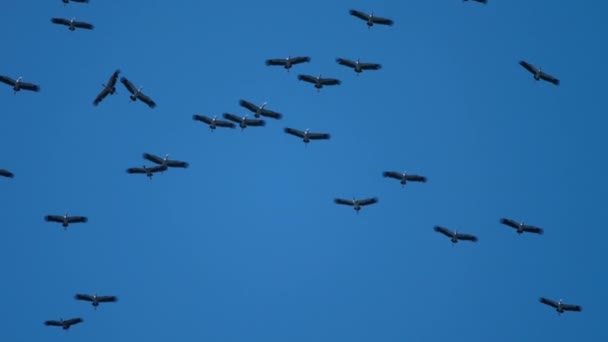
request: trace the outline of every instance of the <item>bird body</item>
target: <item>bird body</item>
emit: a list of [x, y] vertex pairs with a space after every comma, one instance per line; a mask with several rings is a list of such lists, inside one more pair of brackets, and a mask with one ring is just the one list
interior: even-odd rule
[[518, 234], [521, 234], [525, 232], [538, 234], [540, 235], [544, 233], [544, 230], [538, 227], [533, 226], [525, 224], [523, 221], [519, 223], [511, 219], [505, 218], [501, 218], [500, 223], [515, 229]]
[[337, 79], [333, 78], [324, 78], [319, 74], [320, 75], [315, 77], [315, 76], [300, 74], [302, 75], [298, 75], [298, 80], [303, 81], [314, 84], [314, 86], [317, 90], [318, 92], [324, 86], [340, 85], [341, 81]]
[[470, 234], [457, 233], [456, 231], [452, 231], [444, 227], [439, 226], [435, 226], [434, 229], [435, 231], [440, 233], [450, 238], [450, 241], [454, 244], [455, 244], [460, 240], [475, 242], [477, 242], [478, 238]]
[[47, 215], [44, 217], [45, 221], [50, 222], [61, 223], [64, 230], [66, 230], [70, 223], [84, 223], [88, 222], [88, 218], [85, 216], [69, 216], [67, 212], [63, 216], [57, 215]]
[[245, 108], [254, 113], [254, 117], [258, 118], [261, 116], [268, 117], [276, 119], [282, 119], [282, 114], [265, 108], [268, 102], [264, 102], [259, 106], [258, 106], [248, 101], [240, 99], [239, 105]]
[[310, 62], [311, 58], [307, 56], [303, 56], [293, 57], [289, 56], [286, 58], [282, 58], [268, 59], [264, 62], [268, 66], [282, 66], [289, 72], [293, 65]]
[[156, 104], [150, 97], [142, 93], [143, 87], [136, 88], [133, 83], [126, 78], [125, 77], [121, 77], [120, 81], [131, 94], [129, 99], [133, 102], [139, 100], [146, 104], [151, 108], [155, 108]]
[[542, 303], [555, 308], [558, 314], [562, 314], [566, 311], [571, 311], [578, 312], [582, 311], [582, 307], [579, 305], [567, 304], [563, 303], [561, 298], [559, 301], [555, 301], [544, 297], [540, 297], [539, 301]]
[[7, 76], [0, 76], [0, 82], [7, 84], [13, 87], [14, 92], [15, 94], [21, 90], [27, 90], [37, 92], [41, 89], [38, 85], [32, 83], [22, 82], [22, 77], [16, 78], [18, 79], [13, 79]]
[[168, 167], [187, 168], [189, 167], [189, 163], [182, 161], [169, 159], [169, 154], [167, 154], [162, 158], [156, 155], [155, 155], [148, 153], [144, 153], [143, 158], [161, 166], [165, 168], [165, 169]]
[[559, 86], [560, 82], [560, 80], [549, 74], [541, 70], [543, 69], [539, 67], [538, 68], [527, 62], [523, 60], [519, 62], [520, 65], [534, 75], [535, 76], [533, 76], [536, 81], [543, 80], [553, 84], [557, 86]]
[[79, 300], [91, 302], [92, 305], [96, 310], [100, 303], [104, 303], [115, 302], [119, 299], [115, 296], [99, 296], [96, 294], [92, 295], [84, 294], [76, 294], [75, 297], [76, 300]]
[[256, 126], [258, 127], [265, 126], [265, 121], [260, 119], [250, 119], [246, 116], [240, 117], [234, 114], [228, 113], [223, 113], [223, 117], [228, 120], [229, 120], [238, 124], [242, 131], [246, 128], [250, 126]]
[[97, 96], [93, 102], [93, 105], [97, 106], [107, 95], [111, 95], [115, 94], [116, 90], [115, 86], [117, 82], [120, 71], [121, 70], [116, 70], [111, 76], [107, 83], [108, 84], [102, 84], [103, 88], [103, 89]]
[[213, 131], [218, 127], [234, 128], [237, 126], [233, 123], [228, 121], [220, 120], [217, 119], [217, 115], [212, 118], [209, 117], [204, 115], [194, 114], [193, 116], [193, 120], [202, 122], [208, 125], [211, 130]]
[[287, 127], [283, 129], [285, 133], [296, 136], [302, 138], [304, 143], [306, 144], [310, 142], [310, 140], [329, 140], [332, 136], [328, 133], [313, 133], [309, 131], [309, 129], [302, 131], [293, 128]]
[[411, 182], [423, 182], [423, 183], [427, 182], [427, 178], [423, 176], [413, 174], [409, 174], [406, 172], [402, 172], [402, 173], [395, 171], [384, 171], [382, 176], [395, 179], [400, 180], [400, 183], [404, 188], [408, 181]]
[[375, 16], [373, 12], [369, 14], [356, 10], [351, 9], [350, 11], [349, 9], [349, 14], [358, 18], [365, 21], [369, 29], [370, 28], [375, 24], [379, 24], [381, 25], [392, 26], [394, 23], [394, 21], [390, 19], [377, 16]]
[[336, 61], [338, 64], [352, 68], [358, 76], [362, 71], [367, 70], [380, 70], [382, 67], [382, 65], [377, 63], [366, 63], [362, 62], [358, 59], [355, 61], [350, 60], [342, 58], [337, 58]]
[[375, 197], [360, 199], [356, 199], [354, 196], [352, 200], [340, 198], [336, 198], [334, 199], [334, 203], [341, 205], [345, 205], [352, 206], [356, 212], [358, 214], [362, 207], [365, 206], [373, 204], [378, 203], [378, 199], [379, 198]]
[[150, 167], [148, 167], [144, 165], [145, 166], [139, 167], [135, 167], [129, 168], [127, 169], [127, 173], [132, 174], [144, 174], [151, 180], [153, 176], [153, 174], [159, 172], [163, 172], [167, 170], [167, 166], [158, 165]]
[[48, 320], [43, 323], [47, 326], [59, 326], [63, 328], [63, 330], [67, 330], [73, 325], [84, 322], [82, 318], [76, 317], [78, 318], [73, 318], [66, 320], [61, 319], [59, 320]]
[[52, 23], [67, 26], [70, 31], [75, 31], [76, 28], [80, 28], [84, 29], [93, 30], [95, 26], [91, 24], [83, 21], [76, 21], [75, 18], [70, 19], [60, 18], [52, 18], [51, 21]]

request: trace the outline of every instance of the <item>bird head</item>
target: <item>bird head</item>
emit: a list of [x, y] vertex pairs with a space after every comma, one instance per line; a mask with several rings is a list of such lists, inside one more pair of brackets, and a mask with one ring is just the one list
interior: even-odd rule
[[165, 154], [164, 158], [163, 159], [163, 160], [167, 160], [169, 156], [169, 154]]
[[308, 128], [303, 132], [306, 134], [310, 133], [309, 132], [309, 128]]
[[74, 22], [75, 18], [76, 17], [72, 17], [72, 20], [71, 18], [70, 22]]
[[21, 76], [19, 77], [18, 77], [16, 81], [17, 83], [20, 82], [23, 77]]
[[267, 105], [267, 101], [265, 101], [261, 104], [260, 108], [263, 108]]
[[212, 119], [212, 121], [216, 121], [217, 117], [217, 115], [215, 115]]

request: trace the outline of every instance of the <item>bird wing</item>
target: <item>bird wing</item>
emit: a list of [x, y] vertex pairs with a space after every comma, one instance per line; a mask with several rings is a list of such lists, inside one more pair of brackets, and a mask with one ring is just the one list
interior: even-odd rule
[[140, 92], [139, 92], [136, 97], [140, 100], [146, 104], [151, 108], [157, 107], [156, 106], [156, 104], [151, 98], [144, 94]]
[[84, 216], [71, 216], [67, 218], [67, 221], [70, 223], [84, 223], [88, 222], [88, 218]]
[[66, 19], [62, 18], [52, 18], [51, 21], [52, 23], [57, 24], [63, 25], [70, 26], [70, 21]]
[[563, 310], [570, 311], [574, 311], [578, 312], [582, 311], [582, 306], [578, 305], [568, 304], [563, 304], [561, 305], [563, 309]]
[[318, 78], [308, 75], [302, 75], [302, 74], [297, 76], [299, 80], [311, 83], [316, 83], [317, 79]]
[[531, 73], [535, 74], [537, 72], [537, 68], [535, 67], [531, 64], [523, 60], [519, 62], [519, 64]]
[[159, 165], [156, 166], [150, 167], [149, 166], [148, 170], [153, 173], [165, 171], [169, 168], [167, 166]]
[[360, 68], [364, 70], [378, 70], [382, 68], [382, 65], [377, 63], [359, 63]]
[[326, 85], [340, 85], [341, 83], [341, 81], [337, 79], [331, 78], [321, 78], [320, 81], [321, 84]]
[[557, 85], [561, 84], [560, 83], [559, 79], [558, 79], [551, 75], [541, 71], [539, 77], [544, 80], [554, 84]]
[[451, 238], [453, 236], [453, 232], [450, 230], [444, 227], [439, 226], [435, 226], [434, 229], [435, 231], [443, 234]]
[[215, 123], [216, 126], [223, 127], [234, 128], [237, 126], [233, 123], [228, 121], [220, 120], [216, 120]]
[[143, 156], [143, 158], [152, 162], [160, 165], [162, 164], [164, 160], [160, 157], [149, 153], [144, 153]]
[[427, 178], [423, 176], [417, 175], [406, 175], [406, 179], [407, 181], [420, 182], [426, 182], [427, 180]]
[[293, 128], [286, 127], [285, 129], [284, 127], [284, 132], [288, 134], [289, 134], [302, 138], [304, 138], [304, 132], [301, 131]]
[[377, 24], [392, 26], [394, 23], [394, 21], [390, 19], [381, 17], [378, 17], [374, 16], [373, 18], [372, 16], [372, 21]]
[[242, 118], [234, 114], [228, 113], [223, 113], [223, 117], [228, 120], [239, 123], [241, 122]]
[[260, 112], [260, 115], [276, 119], [280, 119], [282, 118], [282, 114], [268, 109], [263, 108]]
[[47, 326], [63, 326], [62, 322], [61, 321], [53, 320], [48, 320], [43, 323]]
[[[198, 121], [200, 121], [209, 125], [212, 123], [212, 119], [206, 116], [197, 114], [194, 114], [193, 116], [193, 120]], [[216, 123], [217, 125], [217, 120]]]
[[340, 58], [336, 58], [336, 62], [341, 65], [348, 66], [346, 67], [354, 68], [356, 67], [356, 63], [354, 61], [346, 59]]
[[57, 222], [61, 223], [63, 222], [63, 218], [62, 216], [54, 215], [47, 215], [44, 217], [45, 221], [50, 222]]
[[66, 320], [63, 322], [69, 326], [77, 324], [83, 322], [83, 319], [81, 318], [74, 318]]
[[247, 126], [265, 126], [265, 121], [260, 119], [256, 119], [246, 118], [244, 121]]
[[187, 168], [189, 167], [189, 163], [187, 162], [176, 160], [167, 160], [167, 166], [172, 167]]
[[90, 1], [88, 0], [69, 0], [73, 2], [83, 3], [87, 3]]
[[137, 88], [133, 85], [133, 83], [126, 78], [121, 76], [120, 81], [126, 88], [131, 94], [135, 94], [137, 92]]
[[110, 92], [108, 88], [106, 87], [104, 87], [104, 88], [97, 96], [94, 100], [93, 103], [93, 105], [97, 106]]
[[13, 173], [9, 171], [4, 169], [0, 169], [0, 176], [6, 177], [9, 178], [13, 178], [14, 176], [14, 174]]
[[27, 90], [39, 92], [40, 88], [39, 86], [32, 83], [24, 82], [19, 82], [20, 88]]
[[350, 11], [349, 9], [349, 14], [351, 15], [359, 18], [366, 21], [369, 19], [369, 15], [360, 11], [351, 9]]
[[360, 200], [358, 202], [360, 206], [364, 206], [373, 204], [378, 203], [378, 198], [374, 197], [372, 198], [368, 198]]
[[456, 234], [456, 238], [459, 240], [463, 240], [476, 242], [479, 239], [475, 236], [470, 234], [457, 233], [459, 234]]
[[534, 226], [528, 225], [524, 225], [523, 227], [523, 231], [533, 233], [539, 234], [540, 235], [544, 233], [544, 230], [541, 228]]
[[141, 167], [132, 167], [127, 169], [127, 173], [132, 174], [143, 174], [147, 173], [145, 168]]
[[92, 30], [93, 28], [94, 30], [94, 25], [86, 22], [79, 21], [75, 21], [74, 24], [75, 27]]
[[542, 303], [553, 307], [556, 308], [558, 307], [558, 303], [557, 302], [550, 299], [544, 297], [540, 297], [539, 301]]
[[398, 172], [394, 171], [384, 171], [383, 174], [384, 177], [388, 177], [401, 180], [402, 178], [402, 174]]
[[349, 200], [340, 198], [335, 198], [334, 201], [336, 204], [345, 205], [353, 206], [354, 204], [353, 200]]
[[92, 302], [93, 300], [93, 296], [86, 294], [77, 294], [73, 297], [77, 300], [81, 300], [88, 301]]
[[239, 102], [239, 105], [245, 108], [246, 108], [252, 112], [256, 112], [259, 108], [258, 106], [252, 103], [241, 99]]
[[284, 59], [269, 59], [265, 61], [265, 64], [268, 66], [284, 65], [286, 64], [286, 60]]
[[119, 74], [120, 74], [120, 70], [119, 69], [115, 71], [110, 78], [107, 85], [105, 86], [110, 87], [111, 87], [115, 86], [116, 82], [117, 82]]
[[0, 82], [2, 82], [9, 85], [14, 86], [16, 82], [15, 80], [9, 77], [5, 76], [0, 76]]
[[331, 135], [328, 133], [308, 133], [308, 135], [309, 139], [314, 140], [327, 140], [331, 138]]
[[500, 223], [511, 227], [517, 229], [519, 226], [519, 224], [513, 220], [506, 218], [501, 218], [500, 221]]
[[115, 296], [98, 296], [97, 298], [98, 302], [117, 302], [118, 300], [119, 299]]
[[306, 56], [297, 56], [299, 57], [294, 57], [290, 58], [290, 61], [292, 65], [297, 64], [308, 62], [310, 62], [311, 58]]

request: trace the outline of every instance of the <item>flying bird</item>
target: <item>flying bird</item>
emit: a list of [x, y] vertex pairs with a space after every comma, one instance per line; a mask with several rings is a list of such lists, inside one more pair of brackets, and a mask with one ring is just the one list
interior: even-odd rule
[[9, 171], [4, 169], [0, 169], [0, 176], [8, 178], [14, 178], [14, 174], [13, 173]]
[[254, 113], [254, 117], [258, 118], [261, 116], [268, 117], [276, 119], [282, 119], [282, 114], [265, 108], [268, 102], [264, 102], [259, 106], [242, 99], [239, 101], [239, 105], [245, 108]]
[[500, 218], [500, 223], [515, 229], [518, 234], [521, 234], [525, 232], [533, 233], [538, 234], [543, 234], [544, 231], [541, 228], [525, 224], [523, 221], [519, 223], [511, 219], [505, 218]]
[[58, 18], [52, 18], [51, 21], [52, 23], [61, 25], [68, 26], [69, 30], [73, 31], [77, 28], [87, 29], [90, 30], [94, 29], [94, 25], [91, 24], [86, 22], [80, 21], [75, 21], [75, 18], [70, 19]]
[[71, 2], [84, 3], [88, 3], [89, 1], [90, 0], [62, 0], [62, 1], [64, 4], [64, 6], [68, 4], [71, 1]]
[[413, 174], [409, 174], [406, 172], [388, 171], [384, 171], [382, 176], [395, 179], [400, 180], [400, 184], [401, 184], [403, 188], [407, 183], [408, 182], [420, 182], [425, 183], [427, 182], [427, 178], [423, 176]]
[[76, 300], [79, 300], [91, 302], [93, 306], [96, 310], [100, 303], [118, 302], [118, 298], [115, 296], [99, 296], [96, 294], [92, 295], [84, 294], [76, 294], [75, 297]]
[[213, 133], [217, 126], [218, 127], [234, 128], [237, 126], [233, 123], [228, 121], [220, 120], [217, 119], [217, 115], [212, 118], [211, 118], [207, 116], [196, 114], [193, 115], [193, 120], [202, 122], [208, 125]]
[[353, 197], [353, 199], [351, 200], [340, 198], [336, 198], [334, 199], [334, 203], [341, 205], [345, 205], [352, 206], [356, 212], [358, 214], [362, 207], [364, 206], [371, 205], [377, 203], [378, 203], [378, 198], [376, 197], [361, 199], [357, 199]]
[[341, 58], [337, 58], [336, 61], [338, 64], [352, 68], [358, 76], [363, 70], [378, 70], [382, 68], [382, 64], [372, 63], [366, 63], [362, 62], [358, 59], [355, 61], [350, 60]]
[[303, 142], [306, 144], [310, 142], [310, 140], [329, 140], [332, 136], [328, 133], [315, 133], [309, 132], [309, 129], [304, 130], [306, 131], [302, 131], [292, 128], [287, 127], [283, 129], [285, 133], [296, 136], [303, 139]]
[[113, 95], [116, 91], [115, 85], [116, 85], [120, 71], [121, 70], [116, 70], [111, 76], [107, 84], [102, 84], [103, 88], [103, 89], [97, 96], [93, 101], [93, 105], [97, 106], [108, 94]]
[[538, 67], [538, 68], [527, 62], [522, 60], [518, 63], [527, 70], [534, 75], [534, 79], [537, 81], [542, 79], [543, 80], [552, 83], [557, 86], [561, 83], [558, 79], [553, 76], [542, 71], [542, 68]]
[[349, 14], [363, 20], [367, 22], [367, 23], [368, 28], [370, 28], [375, 24], [377, 24], [391, 26], [394, 24], [393, 20], [377, 16], [374, 16], [373, 12], [369, 14], [356, 10], [351, 9], [350, 11], [349, 9]]
[[163, 172], [167, 170], [167, 166], [158, 165], [156, 166], [146, 167], [145, 165], [141, 167], [135, 167], [129, 168], [127, 169], [127, 173], [132, 174], [144, 174], [151, 179], [152, 179], [154, 173], [161, 172]]
[[169, 155], [170, 154], [166, 154], [164, 158], [151, 154], [147, 153], [143, 153], [143, 158], [164, 167], [168, 167], [187, 168], [189, 167], [189, 163], [183, 161], [175, 160], [168, 159]]
[[134, 101], [139, 100], [143, 102], [149, 106], [151, 108], [152, 108], [156, 107], [156, 103], [149, 97], [141, 92], [142, 88], [144, 87], [136, 88], [133, 84], [133, 83], [126, 78], [125, 77], [121, 77], [120, 81], [131, 94], [130, 96], [130, 100], [134, 102]]
[[[470, 0], [473, 1], [481, 3], [486, 4], [487, 4], [488, 0]], [[463, 2], [470, 1], [468, 0], [463, 0]]]
[[45, 221], [50, 222], [52, 222], [61, 223], [65, 230], [66, 228], [67, 230], [68, 225], [72, 223], [84, 223], [88, 222], [88, 218], [84, 216], [70, 216], [69, 217], [67, 213], [66, 214], [62, 216], [58, 215], [47, 215], [44, 217]]
[[286, 58], [267, 59], [264, 63], [268, 66], [284, 66], [285, 69], [289, 72], [292, 66], [297, 64], [310, 62], [311, 58], [307, 56], [303, 56], [293, 57], [289, 56]]
[[337, 79], [333, 78], [322, 78], [321, 75], [320, 75], [316, 77], [309, 75], [300, 74], [298, 77], [299, 80], [314, 84], [314, 87], [319, 91], [323, 86], [327, 86], [340, 85], [341, 81]]
[[76, 317], [78, 318], [73, 318], [66, 320], [61, 319], [59, 320], [48, 320], [43, 323], [47, 326], [59, 326], [63, 328], [64, 330], [68, 330], [71, 326], [83, 322], [82, 318]]
[[562, 300], [556, 301], [542, 297], [538, 300], [542, 303], [555, 308], [559, 315], [567, 311], [573, 311], [578, 312], [582, 311], [582, 307], [580, 305], [566, 304], [562, 303]]
[[16, 80], [11, 78], [7, 76], [0, 76], [0, 82], [7, 84], [13, 87], [14, 92], [15, 94], [22, 89], [36, 92], [40, 91], [40, 87], [37, 85], [32, 83], [22, 82], [22, 77], [17, 78]]
[[441, 233], [450, 238], [451, 242], [454, 244], [458, 242], [459, 240], [470, 241], [474, 242], [478, 241], [477, 237], [473, 236], [474, 235], [459, 233], [455, 232], [443, 227], [439, 226], [435, 226], [434, 229], [437, 232]]
[[242, 131], [247, 127], [252, 126], [256, 126], [258, 127], [265, 126], [266, 122], [264, 120], [260, 119], [250, 119], [246, 117], [248, 116], [240, 117], [234, 114], [228, 113], [223, 113], [223, 117], [228, 120], [238, 123]]

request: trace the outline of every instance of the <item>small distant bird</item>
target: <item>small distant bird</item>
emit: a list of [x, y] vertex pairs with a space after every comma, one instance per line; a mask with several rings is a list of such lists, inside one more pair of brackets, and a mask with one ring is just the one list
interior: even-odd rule
[[76, 294], [75, 297], [76, 300], [79, 300], [91, 302], [93, 306], [96, 310], [100, 303], [118, 302], [118, 298], [115, 296], [99, 296], [96, 294], [92, 295], [84, 294]]
[[165, 166], [159, 165], [150, 167], [146, 167], [145, 165], [141, 167], [135, 167], [129, 168], [127, 169], [127, 173], [132, 174], [145, 174], [151, 180], [153, 176], [154, 173], [167, 171], [165, 170], [169, 169]]
[[66, 228], [67, 230], [68, 225], [72, 223], [84, 223], [88, 222], [88, 218], [84, 216], [68, 216], [68, 212], [66, 214], [62, 216], [58, 215], [47, 215], [44, 217], [45, 221], [50, 222], [52, 222], [61, 223], [65, 230]]
[[120, 81], [131, 94], [129, 99], [133, 102], [139, 99], [141, 101], [146, 104], [151, 108], [155, 108], [156, 104], [151, 98], [141, 92], [143, 87], [136, 88], [131, 81], [124, 77], [121, 77]]
[[538, 68], [527, 62], [523, 60], [518, 63], [527, 70], [534, 75], [534, 79], [537, 81], [542, 79], [543, 80], [552, 83], [557, 86], [561, 83], [558, 79], [553, 76], [542, 71], [542, 68], [538, 67]]
[[511, 219], [505, 218], [500, 218], [500, 223], [515, 229], [518, 234], [521, 234], [525, 232], [533, 233], [538, 234], [543, 234], [544, 231], [541, 228], [525, 224], [523, 221], [519, 223]]
[[8, 178], [14, 178], [14, 174], [13, 173], [9, 171], [4, 169], [0, 169], [0, 176]]
[[382, 176], [395, 179], [400, 180], [400, 184], [404, 187], [408, 181], [411, 182], [423, 182], [423, 183], [427, 182], [427, 178], [423, 176], [413, 174], [409, 174], [406, 172], [402, 172], [402, 173], [395, 171], [384, 171]]
[[454, 244], [458, 242], [459, 240], [470, 241], [474, 242], [478, 241], [477, 237], [473, 236], [474, 235], [459, 233], [455, 232], [443, 227], [439, 226], [435, 226], [434, 229], [437, 232], [441, 233], [450, 238], [451, 242]]
[[228, 113], [223, 113], [224, 118], [233, 122], [238, 123], [242, 131], [247, 127], [251, 126], [262, 127], [260, 126], [265, 126], [266, 122], [264, 120], [258, 119], [250, 119], [246, 116], [242, 117], [240, 117], [234, 114]]
[[73, 318], [66, 320], [61, 319], [59, 320], [48, 320], [43, 323], [47, 326], [59, 326], [63, 328], [64, 330], [68, 330], [71, 326], [83, 322], [82, 318], [76, 317], [78, 318]]
[[292, 66], [298, 64], [303, 63], [307, 63], [311, 61], [311, 58], [306, 56], [302, 56], [294, 57], [289, 56], [286, 58], [267, 59], [264, 63], [268, 66], [284, 66], [288, 73]]
[[115, 85], [116, 85], [120, 71], [121, 70], [116, 70], [111, 76], [107, 84], [102, 84], [103, 88], [103, 89], [97, 96], [93, 102], [93, 105], [97, 106], [108, 94], [113, 95], [116, 91]]
[[336, 198], [334, 199], [334, 203], [341, 205], [345, 205], [352, 206], [356, 212], [358, 214], [362, 207], [364, 206], [371, 205], [377, 203], [378, 203], [378, 198], [376, 197], [361, 199], [356, 199], [354, 196], [352, 200], [351, 200], [340, 198]]
[[333, 78], [322, 78], [321, 75], [314, 77], [315, 76], [301, 74], [298, 77], [299, 80], [314, 84], [314, 87], [319, 91], [323, 86], [327, 86], [340, 85], [341, 81], [337, 79]]
[[578, 312], [582, 311], [582, 307], [580, 305], [566, 304], [562, 303], [561, 299], [557, 302], [553, 300], [542, 297], [540, 297], [539, 301], [544, 304], [548, 305], [555, 308], [558, 314], [562, 314], [566, 311], [571, 311]]
[[359, 58], [355, 61], [350, 60], [341, 58], [337, 58], [336, 61], [338, 64], [352, 68], [356, 73], [358, 75], [364, 70], [378, 70], [382, 68], [382, 64], [372, 63], [366, 63], [360, 62]]
[[80, 28], [84, 29], [93, 30], [95, 26], [91, 24], [86, 22], [80, 21], [75, 21], [75, 18], [70, 19], [58, 18], [52, 18], [51, 21], [52, 23], [61, 25], [68, 26], [69, 30], [74, 32], [76, 28]]
[[394, 24], [393, 20], [377, 16], [375, 16], [373, 12], [369, 14], [356, 10], [351, 9], [350, 11], [349, 9], [349, 14], [356, 17], [361, 19], [367, 22], [368, 29], [369, 28], [370, 28], [375, 24], [377, 24], [391, 26]]
[[90, 0], [62, 0], [62, 1], [64, 4], [64, 6], [68, 4], [71, 1], [71, 2], [84, 3], [88, 3], [89, 1]]
[[258, 106], [248, 101], [240, 99], [239, 105], [245, 108], [254, 113], [254, 115], [257, 119], [261, 116], [268, 117], [276, 119], [282, 119], [282, 114], [265, 108], [268, 102], [264, 102], [259, 106]]
[[212, 132], [218, 127], [234, 128], [237, 126], [233, 123], [228, 121], [220, 120], [217, 119], [217, 115], [212, 118], [211, 118], [207, 116], [196, 114], [193, 115], [193, 120], [202, 122], [208, 125]]
[[[487, 4], [488, 0], [470, 0], [473, 1], [481, 3], [486, 4]], [[463, 0], [463, 2], [470, 1], [468, 0]]]
[[22, 89], [32, 91], [38, 92], [40, 91], [40, 87], [36, 84], [23, 82], [21, 81], [22, 77], [17, 78], [16, 80], [11, 78], [7, 76], [0, 76], [0, 82], [7, 84], [13, 87], [14, 92], [15, 94]]
[[158, 156], [148, 153], [144, 153], [143, 158], [161, 166], [166, 167], [188, 168], [189, 167], [189, 163], [183, 161], [175, 160], [168, 159], [169, 155], [170, 154], [167, 154], [162, 158]]
[[332, 136], [328, 133], [313, 133], [309, 131], [309, 129], [304, 130], [306, 131], [302, 131], [292, 128], [287, 127], [283, 129], [285, 133], [296, 136], [302, 138], [304, 143], [306, 144], [310, 142], [310, 140], [329, 140]]

